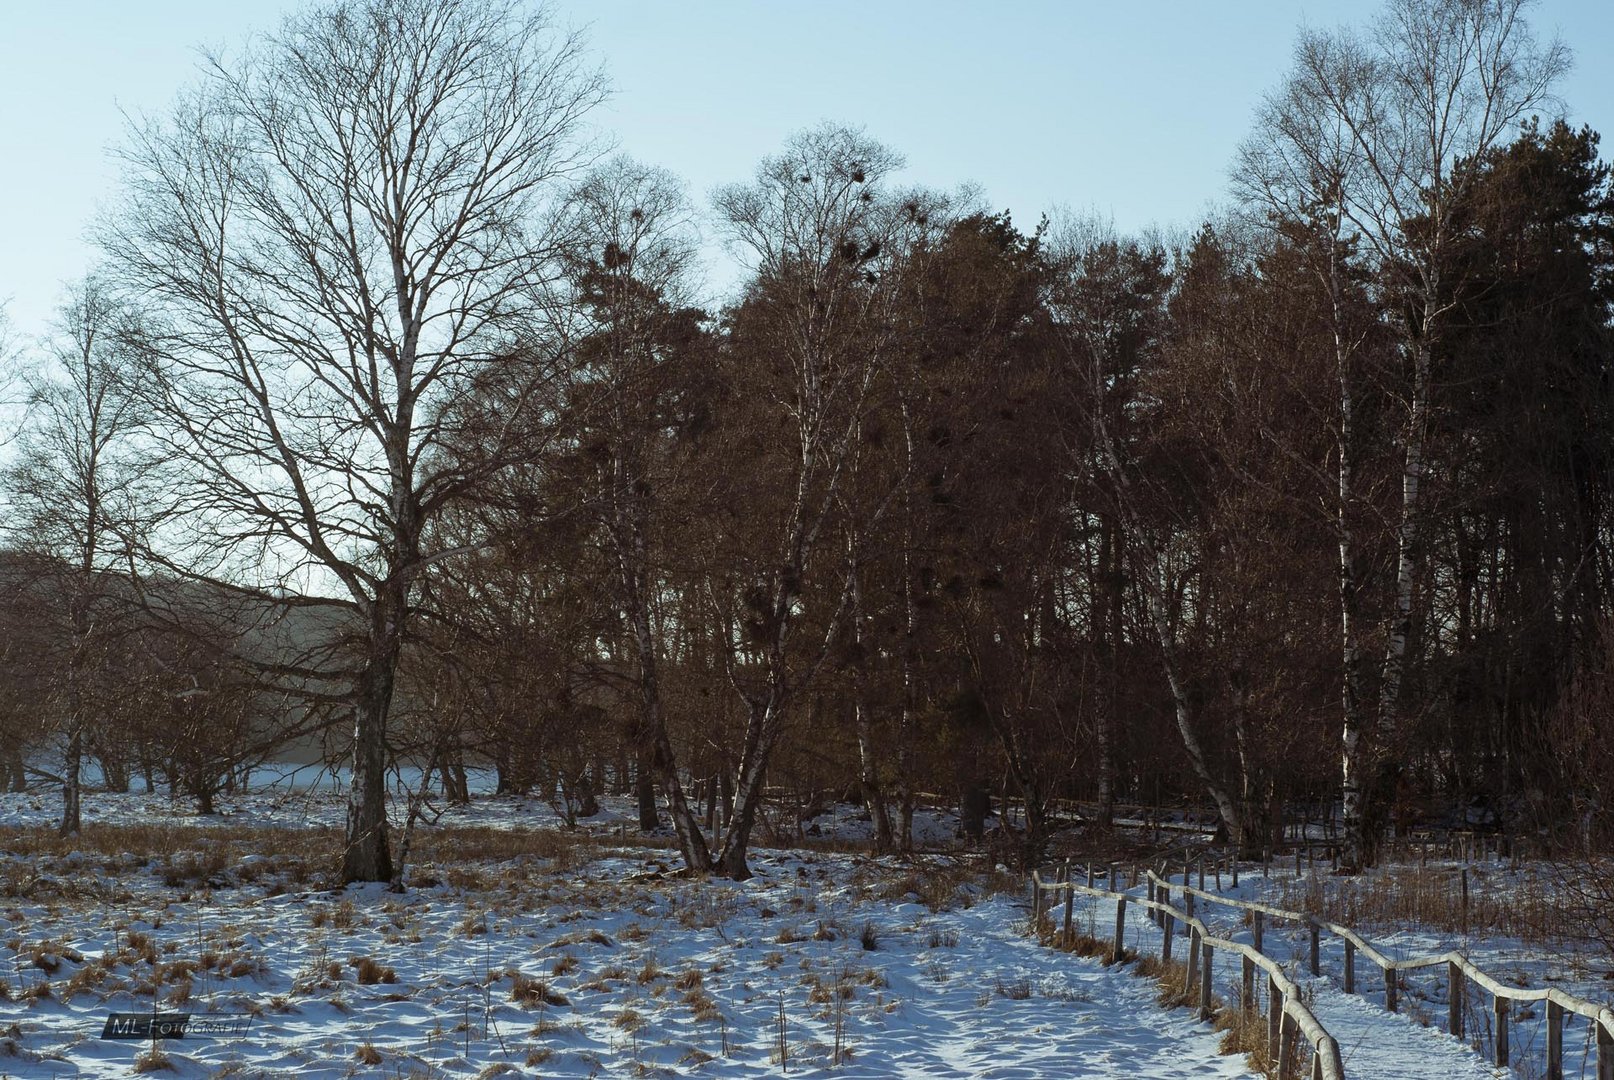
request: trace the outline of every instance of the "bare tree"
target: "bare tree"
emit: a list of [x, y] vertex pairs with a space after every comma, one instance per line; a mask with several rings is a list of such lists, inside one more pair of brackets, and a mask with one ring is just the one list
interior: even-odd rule
[[[753, 260], [757, 279], [752, 294], [765, 311], [745, 371], [764, 432], [757, 432], [780, 466], [778, 508], [758, 503], [747, 511], [758, 523], [761, 546], [743, 589], [750, 612], [744, 620], [720, 598], [720, 622], [732, 631], [727, 652], [731, 681], [748, 711], [732, 816], [713, 863], [734, 878], [747, 878], [746, 853], [771, 758], [793, 697], [822, 665], [852, 601], [857, 548], [826, 572], [828, 527], [856, 453], [863, 408], [885, 356], [891, 320], [883, 315], [893, 296], [895, 254], [905, 221], [899, 202], [882, 196], [881, 185], [901, 162], [890, 150], [851, 129], [827, 125], [797, 135], [782, 154], [764, 161], [752, 183], [720, 190], [716, 208], [737, 248]], [[813, 598], [825, 609], [814, 614], [821, 637], [800, 647], [795, 640], [810, 583], [829, 584]], [[733, 634], [748, 627], [746, 641]]]
[[95, 690], [112, 639], [132, 604], [132, 591], [116, 584], [118, 573], [128, 568], [144, 515], [152, 504], [155, 459], [144, 437], [151, 418], [138, 389], [138, 363], [128, 345], [128, 318], [100, 280], [92, 275], [71, 290], [43, 363], [22, 375], [27, 389], [27, 411], [15, 459], [3, 476], [18, 545], [45, 558], [42, 584], [52, 589], [64, 622], [56, 639], [61, 674], [55, 689], [57, 728], [64, 743], [62, 835], [77, 834], [81, 821], [81, 769], [98, 706]]
[[[1368, 798], [1374, 765], [1399, 727], [1403, 677], [1415, 611], [1435, 358], [1455, 293], [1444, 275], [1459, 226], [1457, 217], [1468, 172], [1458, 166], [1497, 147], [1543, 101], [1568, 64], [1567, 49], [1557, 41], [1539, 45], [1524, 19], [1531, 0], [1395, 0], [1368, 33], [1305, 31], [1297, 44], [1294, 71], [1263, 107], [1260, 129], [1241, 154], [1240, 187], [1279, 224], [1307, 223], [1314, 268], [1327, 289], [1338, 389], [1335, 513], [1340, 552], [1341, 641], [1345, 677], [1341, 781], [1351, 863], [1372, 861], [1375, 808]], [[1385, 275], [1385, 285], [1401, 299], [1400, 337], [1410, 375], [1401, 434], [1402, 461], [1392, 609], [1384, 629], [1376, 709], [1369, 706], [1360, 600], [1365, 570], [1352, 524], [1356, 505], [1354, 391], [1360, 333], [1348, 323], [1344, 286], [1346, 258], [1358, 249]]]
[[630, 739], [638, 757], [641, 827], [656, 825], [651, 773], [661, 785], [687, 866], [700, 872], [709, 869], [710, 853], [680, 778], [667, 723], [660, 667], [664, 644], [657, 614], [666, 592], [667, 529], [688, 457], [679, 451], [691, 410], [689, 360], [701, 344], [700, 313], [689, 307], [687, 281], [695, 247], [692, 214], [678, 181], [669, 174], [618, 156], [590, 174], [574, 192], [566, 208], [578, 246], [574, 262], [583, 325], [579, 350], [585, 412], [583, 459], [592, 465], [585, 501], [599, 525], [613, 571], [612, 592], [624, 618], [633, 662], [638, 715]]
[[[347, 881], [391, 879], [384, 783], [387, 720], [418, 578], [443, 553], [426, 545], [426, 525], [480, 477], [504, 468], [536, 429], [530, 415], [551, 374], [532, 342], [531, 312], [550, 272], [554, 239], [533, 230], [542, 202], [585, 156], [578, 141], [583, 117], [604, 95], [602, 77], [587, 68], [578, 37], [553, 31], [544, 17], [495, 0], [347, 0], [298, 13], [231, 62], [217, 56], [168, 118], [134, 126], [123, 156], [129, 179], [125, 204], [102, 228], [103, 245], [120, 280], [149, 311], [151, 385], [172, 449], [189, 464], [178, 501], [183, 530], [170, 530], [167, 559], [179, 571], [341, 614], [357, 644], [345, 668], [319, 674], [344, 680], [353, 716], [353, 773], [342, 874]], [[465, 416], [459, 407], [493, 380], [505, 427], [481, 434], [482, 455], [469, 459], [440, 452]]]

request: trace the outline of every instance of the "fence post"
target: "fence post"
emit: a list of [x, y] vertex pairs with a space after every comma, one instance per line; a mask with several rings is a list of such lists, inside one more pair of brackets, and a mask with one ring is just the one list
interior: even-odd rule
[[1319, 953], [1320, 945], [1320, 930], [1317, 922], [1313, 921], [1310, 924], [1310, 971], [1314, 977], [1320, 975], [1320, 957]]
[[1185, 998], [1190, 1002], [1198, 995], [1200, 952], [1202, 941], [1202, 936], [1200, 930], [1191, 926], [1187, 962], [1187, 968], [1184, 986]]
[[1253, 946], [1257, 952], [1264, 952], [1263, 945], [1264, 912], [1254, 911], [1252, 915], [1252, 936]]
[[1465, 981], [1461, 967], [1456, 961], [1448, 962], [1448, 1030], [1451, 1035], [1461, 1040], [1464, 1035], [1464, 1015], [1463, 1002], [1465, 991]]
[[1119, 963], [1123, 957], [1126, 898], [1122, 896], [1116, 900], [1116, 912], [1114, 942], [1114, 962]]
[[1073, 912], [1075, 889], [1067, 884], [1065, 899], [1063, 927], [1065, 944], [1068, 948], [1073, 940]]
[[1090, 863], [1087, 866], [1087, 885], [1090, 889], [1094, 887], [1095, 877], [1094, 866]]
[[1563, 1007], [1549, 997], [1547, 1003], [1547, 1080], [1563, 1080], [1562, 1051], [1564, 1016]]
[[1189, 886], [1185, 883], [1183, 893], [1183, 900], [1185, 913], [1189, 918], [1193, 917], [1195, 912], [1194, 907], [1195, 897], [1193, 892], [1189, 891]]
[[1168, 963], [1171, 959], [1172, 942], [1175, 920], [1168, 912], [1162, 912], [1163, 926], [1162, 952], [1161, 957], [1163, 963]]
[[1035, 870], [1031, 872], [1030, 889], [1030, 899], [1031, 913], [1030, 928], [1032, 936], [1036, 936], [1040, 928], [1040, 904], [1039, 887]]
[[1355, 965], [1356, 947], [1347, 937], [1344, 941], [1344, 989], [1347, 994], [1355, 994]]
[[1232, 888], [1237, 889], [1239, 885], [1239, 855], [1237, 849], [1235, 849], [1231, 859], [1231, 884]]
[[[1509, 1034], [1508, 1025], [1510, 1000], [1499, 996], [1493, 1001], [1495, 1036], [1495, 1064], [1501, 1068], [1509, 1065]], [[1601, 1024], [1598, 1029], [1601, 1033]]]
[[1277, 1074], [1278, 1078], [1287, 1078], [1293, 1072], [1295, 1021], [1286, 1011], [1281, 1018]]
[[1200, 986], [1199, 990], [1200, 1002], [1200, 1018], [1205, 1021], [1212, 1017], [1212, 966], [1214, 954], [1214, 948], [1202, 939], [1200, 951], [1201, 955]]
[[1205, 867], [1203, 853], [1197, 858], [1197, 880], [1198, 888], [1202, 890], [1205, 888]]
[[1592, 1021], [1596, 1032], [1597, 1056], [1597, 1080], [1614, 1080], [1614, 1035], [1601, 1019]]
[[1241, 953], [1242, 967], [1240, 1002], [1241, 1012], [1247, 1012], [1254, 1007], [1254, 979], [1255, 963], [1249, 956]]
[[1385, 999], [1385, 1008], [1392, 1013], [1397, 1011], [1397, 981], [1396, 970], [1393, 965], [1384, 967]]
[[1113, 892], [1117, 891], [1117, 867], [1113, 862], [1109, 868], [1109, 891]]
[[1275, 978], [1269, 973], [1268, 980], [1268, 1015], [1267, 1019], [1268, 1051], [1269, 1059], [1277, 1057], [1281, 1018], [1283, 1014], [1282, 995]]

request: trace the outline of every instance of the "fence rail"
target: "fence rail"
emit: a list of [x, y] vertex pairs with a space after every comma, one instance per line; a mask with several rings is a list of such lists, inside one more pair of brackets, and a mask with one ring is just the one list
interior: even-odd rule
[[1338, 1043], [1323, 1027], [1302, 1000], [1299, 991], [1277, 962], [1251, 946], [1215, 936], [1201, 920], [1158, 899], [1133, 897], [1124, 892], [1062, 880], [1044, 880], [1039, 871], [1032, 872], [1032, 916], [1035, 925], [1044, 918], [1042, 895], [1064, 890], [1067, 897], [1064, 916], [1066, 933], [1071, 932], [1072, 900], [1077, 893], [1113, 901], [1116, 905], [1112, 956], [1119, 960], [1125, 948], [1125, 912], [1130, 903], [1158, 915], [1164, 930], [1162, 959], [1170, 961], [1174, 924], [1180, 921], [1189, 933], [1188, 986], [1190, 993], [1197, 993], [1202, 1017], [1209, 1018], [1214, 957], [1217, 950], [1240, 956], [1242, 967], [1241, 1009], [1248, 1010], [1254, 1005], [1254, 972], [1258, 969], [1267, 976], [1268, 1000], [1267, 1038], [1270, 1057], [1278, 1063], [1278, 1075], [1288, 1075], [1292, 1068], [1296, 1035], [1303, 1036], [1312, 1047], [1311, 1080], [1345, 1080]]
[[1186, 911], [1193, 912], [1193, 899], [1250, 912], [1257, 950], [1260, 946], [1263, 918], [1272, 917], [1310, 928], [1310, 973], [1320, 975], [1319, 938], [1324, 931], [1344, 941], [1344, 991], [1356, 994], [1356, 956], [1363, 956], [1382, 970], [1386, 1009], [1397, 1012], [1399, 975], [1403, 972], [1446, 966], [1448, 979], [1448, 1032], [1457, 1038], [1464, 1038], [1465, 1004], [1468, 986], [1475, 985], [1491, 995], [1495, 1029], [1494, 1063], [1507, 1067], [1510, 1056], [1508, 1020], [1512, 1003], [1546, 1002], [1548, 1080], [1563, 1080], [1563, 1025], [1566, 1014], [1585, 1016], [1595, 1028], [1597, 1055], [1596, 1080], [1614, 1080], [1614, 1010], [1554, 988], [1528, 989], [1505, 985], [1474, 964], [1465, 954], [1454, 950], [1435, 956], [1398, 960], [1390, 958], [1350, 928], [1305, 914], [1251, 901], [1233, 899], [1188, 884], [1186, 869], [1181, 886], [1149, 869], [1147, 877], [1150, 896], [1182, 890]]

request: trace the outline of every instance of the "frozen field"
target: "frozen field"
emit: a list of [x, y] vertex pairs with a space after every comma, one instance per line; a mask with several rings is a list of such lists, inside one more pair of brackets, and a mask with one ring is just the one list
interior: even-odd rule
[[[79, 844], [0, 856], [0, 1076], [123, 1077], [138, 1067], [178, 1076], [751, 1076], [762, 1074], [941, 1077], [1195, 1077], [1248, 1075], [1242, 1060], [1218, 1054], [1219, 1036], [1185, 1012], [1160, 1010], [1151, 981], [1037, 946], [1024, 935], [1024, 897], [1018, 877], [981, 878], [938, 863], [918, 868], [839, 854], [757, 852], [751, 882], [687, 881], [668, 874], [668, 852], [613, 845], [608, 822], [600, 839], [560, 837], [542, 804], [489, 799], [427, 831], [415, 889], [397, 896], [376, 887], [316, 891], [307, 856], [322, 838], [281, 826], [333, 823], [339, 804], [323, 795], [252, 799], [211, 820], [166, 818], [166, 799], [96, 796], [86, 802], [114, 821]], [[164, 1042], [159, 1060], [145, 1043], [100, 1038], [108, 1011], [153, 1011], [252, 1015], [246, 1036]], [[50, 821], [54, 800], [7, 795], [2, 819], [12, 825]], [[122, 831], [168, 851], [156, 858], [125, 857], [107, 848]], [[257, 839], [265, 853], [241, 856]]]
[[[1153, 981], [1037, 945], [1026, 936], [1023, 879], [939, 856], [910, 863], [829, 852], [758, 850], [751, 882], [682, 880], [667, 849], [636, 844], [631, 803], [607, 798], [601, 814], [570, 834], [542, 800], [482, 796], [420, 828], [408, 892], [324, 888], [344, 804], [337, 791], [282, 787], [219, 803], [224, 813], [202, 819], [160, 796], [95, 794], [86, 801], [87, 836], [70, 846], [48, 838], [57, 808], [52, 792], [0, 796], [0, 914], [0, 1076], [125, 1076], [138, 1067], [178, 1076], [661, 1076], [1164, 1077], [1249, 1076], [1244, 1060], [1219, 1054], [1221, 1036], [1183, 1010], [1161, 1010]], [[1322, 978], [1304, 973], [1304, 938], [1268, 929], [1268, 954], [1293, 949], [1292, 972], [1341, 1046], [1349, 1077], [1474, 1078], [1507, 1075], [1485, 1065], [1487, 1029], [1476, 1003], [1472, 1047], [1442, 1034], [1444, 983], [1428, 974], [1410, 978], [1399, 1016], [1340, 990], [1338, 943], [1324, 943]], [[1423, 956], [1461, 945], [1486, 967], [1524, 985], [1550, 981], [1592, 998], [1607, 985], [1593, 953], [1495, 932], [1461, 935], [1368, 923], [1359, 927], [1394, 957]], [[157, 1059], [147, 1043], [101, 1039], [108, 1012], [251, 1015], [245, 1036], [165, 1042]], [[1384, 883], [1249, 872], [1235, 895], [1302, 909]], [[1540, 881], [1496, 864], [1469, 868], [1477, 906], [1539, 895]], [[854, 840], [868, 831], [856, 808], [839, 807], [795, 829], [813, 840]], [[1540, 1075], [1540, 1017], [1516, 1016], [1513, 1046], [1526, 1075]], [[923, 841], [945, 847], [953, 836], [949, 815], [927, 811], [917, 822]], [[1159, 948], [1159, 933], [1133, 908], [1128, 945], [1146, 952]], [[1086, 928], [1105, 936], [1114, 908], [1101, 901], [1076, 908]], [[1233, 911], [1201, 910], [1225, 935], [1249, 938]], [[1580, 1075], [1579, 1027], [1569, 1028], [1570, 1075]], [[1219, 993], [1236, 998], [1234, 969], [1219, 970]], [[1433, 866], [1418, 872], [1437, 881], [1458, 868]]]

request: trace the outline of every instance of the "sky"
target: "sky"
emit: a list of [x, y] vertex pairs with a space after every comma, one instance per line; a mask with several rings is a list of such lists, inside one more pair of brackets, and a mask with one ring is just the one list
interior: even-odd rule
[[[1008, 209], [1025, 228], [1056, 206], [1110, 218], [1121, 232], [1193, 226], [1225, 196], [1228, 166], [1263, 93], [1282, 79], [1298, 26], [1365, 22], [1379, 7], [1377, 0], [1217, 0], [975, 0], [553, 0], [556, 21], [583, 29], [615, 92], [593, 121], [625, 153], [681, 174], [699, 205], [716, 185], [743, 180], [793, 132], [825, 120], [854, 123], [907, 158], [904, 182], [946, 189], [976, 183], [993, 209]], [[94, 264], [86, 227], [119, 190], [115, 148], [131, 115], [162, 113], [196, 74], [200, 46], [237, 48], [250, 32], [274, 29], [296, 0], [4, 0], [0, 19], [0, 296], [18, 337], [44, 333], [65, 285]], [[1576, 68], [1559, 90], [1570, 119], [1608, 133], [1614, 124], [1614, 5], [1607, 0], [1540, 0], [1531, 19], [1541, 37], [1557, 32], [1576, 54]], [[707, 278], [718, 293], [736, 274], [714, 246]]]

